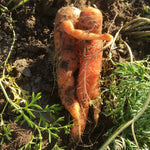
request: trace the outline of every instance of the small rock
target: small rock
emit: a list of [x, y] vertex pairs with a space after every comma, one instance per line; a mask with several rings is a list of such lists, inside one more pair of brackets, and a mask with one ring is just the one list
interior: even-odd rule
[[27, 77], [31, 77], [31, 72], [29, 68], [25, 68], [22, 70], [22, 74]]
[[34, 16], [31, 16], [30, 18], [26, 20], [26, 26], [31, 29], [33, 29], [35, 25], [35, 22], [36, 20]]
[[13, 64], [16, 68], [16, 70], [20, 72], [22, 74], [27, 77], [31, 77], [31, 75], [32, 75], [30, 70], [28, 66], [28, 64], [26, 60], [27, 59], [18, 59], [20, 60], [16, 60]]

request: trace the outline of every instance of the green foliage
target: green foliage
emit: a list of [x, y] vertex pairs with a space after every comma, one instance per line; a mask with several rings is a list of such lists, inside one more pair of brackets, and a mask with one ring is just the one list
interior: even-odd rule
[[7, 12], [11, 11], [11, 12], [21, 6], [29, 1], [30, 0], [21, 0], [19, 3], [15, 4], [15, 6], [9, 10], [8, 7], [9, 5], [15, 1], [16, 0], [9, 0], [6, 5], [7, 6], [0, 5], [0, 12], [6, 13]]
[[[142, 61], [144, 62], [125, 63], [121, 64], [121, 63], [118, 64], [114, 72], [110, 77], [111, 83], [109, 86], [109, 90], [107, 90], [107, 94], [109, 95], [110, 101], [107, 101], [107, 104], [105, 108], [105, 115], [109, 116], [113, 118], [114, 128], [110, 130], [109, 130], [108, 134], [110, 134], [118, 127], [122, 125], [130, 120], [137, 115], [138, 112], [140, 111], [144, 104], [147, 98], [150, 87], [150, 77], [149, 72], [150, 70], [143, 65], [148, 65], [146, 61]], [[137, 148], [135, 144], [134, 144], [133, 131], [134, 130], [139, 145], [142, 149], [146, 144], [149, 148], [150, 146], [150, 105], [149, 105], [143, 115], [134, 123], [134, 127], [132, 131], [129, 127], [123, 131], [120, 141], [122, 137], [128, 148], [129, 149], [133, 149], [133, 145]]]
[[5, 124], [1, 127], [3, 127], [3, 131], [4, 132], [0, 133], [1, 140], [0, 138], [0, 145], [2, 145], [3, 144], [5, 139], [9, 140], [10, 142], [11, 138], [11, 132], [13, 132], [13, 131], [10, 126], [10, 124], [5, 125], [7, 124]]
[[148, 7], [144, 7], [144, 10], [147, 15], [150, 15], [150, 8]]
[[52, 149], [53, 150], [63, 150], [67, 148], [66, 146], [62, 147], [59, 147], [59, 142], [61, 141], [56, 142], [56, 143]]
[[[25, 100], [24, 104], [25, 104], [24, 106], [20, 106], [14, 102], [12, 100], [10, 104], [13, 106], [15, 106], [14, 109], [16, 110], [14, 111], [18, 113], [14, 122], [17, 122], [22, 125], [23, 124], [26, 122], [28, 125], [30, 127], [34, 129], [35, 129], [32, 139], [28, 144], [23, 146], [22, 149], [31, 148], [31, 150], [33, 146], [36, 146], [36, 149], [42, 149], [42, 140], [43, 138], [41, 133], [45, 131], [48, 135], [49, 143], [53, 142], [52, 141], [52, 137], [53, 137], [57, 139], [59, 138], [58, 132], [59, 133], [61, 129], [64, 129], [65, 131], [70, 133], [70, 129], [71, 125], [68, 125], [62, 126], [61, 123], [64, 119], [64, 117], [58, 117], [60, 118], [55, 117], [55, 113], [56, 115], [60, 109], [60, 106], [55, 104], [56, 105], [48, 106], [48, 105], [44, 108], [41, 107], [37, 102], [41, 97], [41, 93], [37, 93], [37, 94], [32, 93], [32, 98], [30, 102], [27, 100]], [[6, 127], [4, 123], [3, 125], [4, 133], [3, 135], [1, 134], [2, 137], [6, 136], [9, 141], [11, 138], [9, 136], [12, 130], [11, 131], [8, 124]], [[47, 116], [52, 116], [52, 118], [48, 119], [44, 117], [45, 112]], [[3, 137], [1, 143], [3, 143], [4, 139]], [[38, 135], [37, 136], [36, 131], [38, 131]]]

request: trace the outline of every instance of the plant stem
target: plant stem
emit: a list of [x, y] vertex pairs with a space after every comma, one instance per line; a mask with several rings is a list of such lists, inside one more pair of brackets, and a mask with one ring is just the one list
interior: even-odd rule
[[134, 129], [134, 121], [131, 126], [133, 137], [135, 142], [138, 149], [139, 150], [140, 150], [139, 145], [137, 141]]
[[133, 56], [132, 51], [129, 45], [124, 41], [123, 41], [127, 48], [129, 52], [130, 58], [130, 62], [133, 63]]
[[[23, 116], [24, 118], [24, 119], [28, 119], [30, 120], [28, 116], [27, 117], [24, 113], [21, 107], [17, 105], [10, 99], [9, 98], [5, 89], [1, 81], [0, 82], [0, 86], [2, 90], [7, 101], [18, 111], [19, 111], [20, 115], [21, 114], [24, 114]], [[37, 129], [39, 134], [40, 144], [40, 150], [42, 149], [42, 143], [41, 145], [42, 141], [42, 137], [40, 129], [32, 120], [32, 124], [34, 125], [35, 129]], [[26, 118], [24, 117], [24, 116], [25, 115], [26, 116]]]
[[12, 43], [8, 54], [4, 64], [3, 75], [4, 76], [5, 75], [5, 71], [8, 60], [10, 56], [15, 43], [16, 35], [12, 25], [12, 19], [11, 17], [9, 18], [11, 21], [10, 20], [11, 25], [10, 23], [10, 29], [12, 29], [13, 33], [13, 42]]
[[17, 105], [10, 100], [3, 85], [1, 81], [0, 82], [0, 86], [2, 90], [7, 101], [17, 110], [21, 113], [22, 113], [22, 109]]
[[30, 0], [21, 0], [18, 4], [11, 9], [11, 11], [12, 11], [16, 9], [22, 5], [29, 1]]
[[[129, 22], [124, 25], [122, 30], [125, 32], [125, 31], [130, 30], [129, 24], [130, 26], [131, 24], [136, 22], [139, 21], [144, 21], [145, 23], [149, 23], [150, 25], [150, 19], [146, 18], [140, 18], [142, 17], [135, 19]], [[130, 27], [133, 28], [133, 25]]]
[[123, 124], [119, 127], [118, 128], [113, 134], [113, 135], [109, 137], [107, 141], [101, 146], [99, 150], [105, 150], [110, 143], [125, 129], [132, 124], [141, 117], [142, 114], [144, 113], [148, 106], [150, 102], [150, 89], [148, 95], [148, 96], [146, 101], [140, 111], [139, 111], [135, 117], [129, 121]]
[[8, 104], [8, 101], [7, 101], [1, 113], [0, 112], [0, 117], [1, 123], [0, 121], [0, 126], [4, 125], [3, 116], [3, 114]]
[[121, 26], [117, 33], [116, 33], [112, 44], [110, 48], [109, 55], [109, 60], [113, 63], [111, 64], [116, 65], [116, 63], [112, 60], [112, 56], [111, 52], [114, 48], [114, 45], [117, 38], [119, 34], [123, 27]]
[[135, 31], [137, 32], [132, 32], [125, 35], [130, 35], [140, 37], [145, 37], [150, 36], [150, 31]]

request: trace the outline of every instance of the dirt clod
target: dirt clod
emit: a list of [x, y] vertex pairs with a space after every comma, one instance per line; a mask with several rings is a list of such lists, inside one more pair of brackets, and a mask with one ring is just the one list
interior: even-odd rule
[[27, 77], [31, 77], [32, 74], [31, 73], [30, 69], [28, 68], [28, 64], [26, 59], [20, 59], [16, 60], [13, 64], [15, 66], [16, 70], [23, 74], [23, 75]]

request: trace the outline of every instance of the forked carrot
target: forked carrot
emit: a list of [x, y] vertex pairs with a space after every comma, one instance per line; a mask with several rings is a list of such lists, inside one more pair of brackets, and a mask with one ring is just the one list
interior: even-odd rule
[[[101, 70], [102, 60], [102, 52], [98, 51], [102, 49], [103, 45], [102, 40], [112, 41], [112, 36], [108, 34], [101, 34], [102, 28], [102, 16], [101, 12], [97, 9], [90, 7], [83, 9], [80, 15], [80, 10], [74, 7], [62, 7], [58, 12], [56, 16], [55, 23], [54, 35], [55, 47], [55, 51], [56, 57], [58, 61], [57, 70], [57, 79], [59, 94], [62, 102], [65, 106], [72, 116], [74, 120], [74, 125], [71, 132], [72, 136], [76, 141], [80, 139], [84, 131], [86, 124], [87, 117], [89, 108], [89, 101], [97, 99], [100, 93], [98, 82], [99, 76]], [[98, 99], [93, 107], [94, 109], [94, 118], [97, 123], [98, 117], [99, 119], [100, 105], [101, 101]], [[77, 82], [77, 89], [75, 83], [76, 83], [74, 75], [75, 72], [78, 68], [78, 63], [82, 63], [80, 65], [78, 77]], [[106, 48], [112, 42], [108, 42], [110, 43], [104, 47]], [[79, 50], [82, 53], [79, 56]]]

